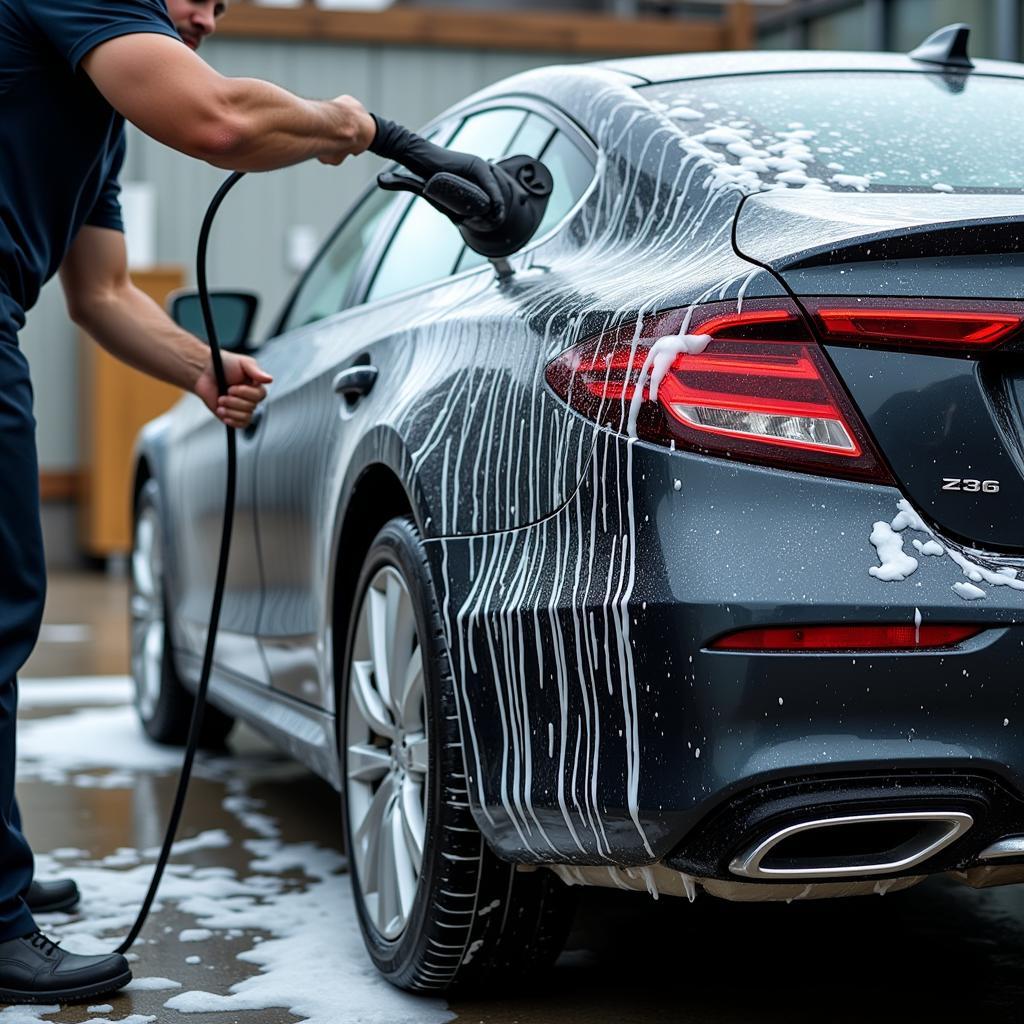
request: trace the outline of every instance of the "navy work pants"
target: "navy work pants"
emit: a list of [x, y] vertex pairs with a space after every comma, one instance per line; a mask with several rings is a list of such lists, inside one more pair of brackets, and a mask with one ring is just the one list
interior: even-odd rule
[[27, 361], [13, 338], [0, 331], [0, 941], [25, 935], [35, 929], [33, 918], [23, 900], [33, 876], [33, 856], [23, 833], [14, 793], [15, 781], [17, 674], [35, 644], [42, 617], [46, 583], [39, 503], [39, 486], [31, 385]]

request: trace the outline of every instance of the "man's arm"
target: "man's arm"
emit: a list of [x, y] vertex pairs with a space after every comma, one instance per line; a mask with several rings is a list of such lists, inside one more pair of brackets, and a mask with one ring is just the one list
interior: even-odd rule
[[332, 164], [365, 150], [373, 140], [377, 125], [359, 102], [348, 95], [326, 101], [304, 100], [266, 81], [222, 76], [186, 47], [171, 37], [152, 33], [139, 33], [116, 37], [97, 46], [82, 60], [82, 67], [111, 105], [146, 134], [177, 150], [223, 168], [242, 171], [272, 170], [313, 158]]
[[60, 273], [70, 317], [116, 358], [139, 370], [198, 395], [223, 422], [234, 427], [248, 426], [254, 409], [265, 396], [264, 385], [271, 382], [253, 358], [227, 353], [223, 356], [229, 388], [228, 396], [219, 399], [209, 347], [177, 326], [160, 306], [130, 282], [123, 234], [112, 229], [83, 226], [66, 255]]

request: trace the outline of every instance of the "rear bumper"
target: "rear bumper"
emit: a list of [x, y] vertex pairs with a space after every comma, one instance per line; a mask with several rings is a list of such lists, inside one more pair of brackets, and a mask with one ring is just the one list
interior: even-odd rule
[[[921, 556], [919, 570], [900, 583], [884, 583], [868, 574], [877, 559], [868, 539], [874, 521], [894, 519], [900, 495], [894, 489], [760, 469], [625, 442], [602, 433], [582, 486], [562, 511], [532, 528], [486, 537], [437, 541], [429, 545], [451, 649], [477, 821], [498, 854], [520, 862], [640, 865], [673, 857], [686, 865], [685, 851], [713, 812], [758, 786], [857, 773], [981, 772], [1013, 796], [1024, 789], [1024, 733], [1018, 671], [1024, 638], [1024, 592], [989, 587], [985, 600], [964, 601], [951, 586], [966, 579], [951, 558]], [[924, 622], [982, 623], [985, 633], [953, 650], [893, 654], [769, 655], [709, 651], [706, 644], [722, 632], [750, 626], [851, 622], [912, 622], [918, 609]]]

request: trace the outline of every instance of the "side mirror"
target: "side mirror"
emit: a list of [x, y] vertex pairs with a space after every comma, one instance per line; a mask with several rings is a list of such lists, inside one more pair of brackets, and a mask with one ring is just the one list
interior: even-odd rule
[[[210, 295], [210, 302], [218, 339], [222, 350], [240, 353], [249, 351], [250, 333], [259, 305], [258, 297], [252, 293], [227, 291], [212, 291]], [[169, 315], [178, 325], [208, 343], [198, 291], [177, 291], [168, 298]]]

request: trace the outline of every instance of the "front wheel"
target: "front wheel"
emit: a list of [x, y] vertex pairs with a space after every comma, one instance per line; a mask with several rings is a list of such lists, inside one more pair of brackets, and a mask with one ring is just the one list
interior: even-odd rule
[[[179, 679], [173, 660], [170, 615], [167, 606], [162, 541], [163, 531], [159, 486], [151, 478], [143, 486], [136, 504], [131, 561], [131, 668], [135, 689], [135, 706], [144, 729], [151, 739], [163, 745], [185, 745], [195, 699]], [[199, 745], [205, 749], [221, 749], [235, 720], [214, 707], [206, 706]]]
[[546, 870], [523, 872], [497, 858], [487, 846], [471, 815], [453, 681], [425, 549], [413, 522], [395, 518], [378, 533], [365, 559], [350, 620], [342, 681], [340, 737], [346, 837], [355, 902], [366, 946], [378, 970], [395, 985], [408, 990], [433, 991], [511, 980], [550, 965], [561, 950], [571, 922], [573, 903], [568, 889]]

